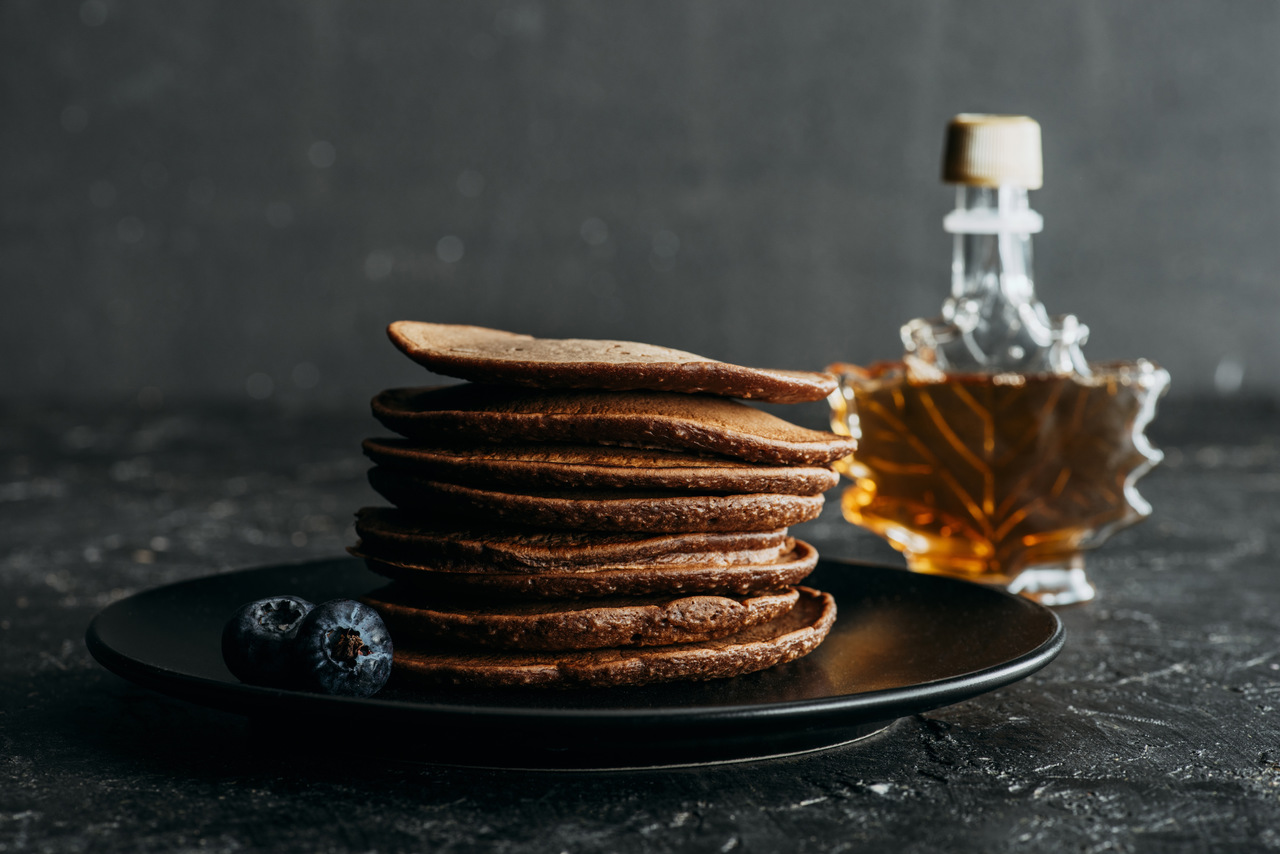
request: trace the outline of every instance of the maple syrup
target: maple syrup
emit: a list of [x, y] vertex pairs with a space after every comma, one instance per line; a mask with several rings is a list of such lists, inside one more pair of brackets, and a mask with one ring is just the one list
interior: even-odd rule
[[1133, 483], [1162, 457], [1146, 440], [1142, 429], [1153, 415], [1154, 401], [1168, 383], [1168, 374], [1149, 362], [1094, 365], [1090, 377], [1047, 375], [953, 375], [934, 381], [912, 379], [903, 363], [881, 364], [866, 370], [839, 364], [844, 392], [831, 420], [835, 429], [858, 440], [856, 454], [836, 465], [853, 482], [841, 498], [845, 518], [882, 536], [905, 555], [912, 570], [1011, 586], [1030, 567], [1069, 572], [1082, 566], [1080, 552], [1101, 543], [1109, 534], [1150, 514], [1150, 506], [1137, 494]]

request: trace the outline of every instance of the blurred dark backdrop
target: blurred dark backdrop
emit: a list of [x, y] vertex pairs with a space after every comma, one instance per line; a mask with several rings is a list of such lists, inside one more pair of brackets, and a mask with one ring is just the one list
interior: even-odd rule
[[150, 409], [185, 399], [234, 397], [354, 405], [379, 388], [424, 378], [386, 342], [382, 329], [393, 318], [473, 323], [544, 335], [634, 338], [755, 365], [796, 368], [896, 356], [901, 321], [935, 313], [948, 287], [950, 244], [939, 223], [953, 196], [937, 179], [943, 124], [956, 111], [1026, 112], [1043, 123], [1046, 184], [1032, 199], [1047, 221], [1036, 256], [1040, 294], [1052, 312], [1074, 312], [1092, 327], [1091, 359], [1152, 357], [1172, 370], [1174, 396], [1280, 392], [1280, 290], [1272, 281], [1279, 264], [1280, 6], [1273, 2], [775, 2], [167, 2], [7, 0], [1, 13], [0, 236], [0, 393], [16, 397], [129, 398]]

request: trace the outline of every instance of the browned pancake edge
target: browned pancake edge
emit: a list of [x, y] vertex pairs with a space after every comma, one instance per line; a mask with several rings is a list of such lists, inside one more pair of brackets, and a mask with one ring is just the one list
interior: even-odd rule
[[794, 588], [737, 596], [701, 594], [606, 598], [594, 600], [502, 601], [427, 595], [395, 584], [361, 598], [379, 612], [397, 643], [412, 643], [414, 639], [460, 645], [530, 651], [595, 649], [611, 647], [654, 646], [698, 642], [723, 637], [789, 612], [799, 597]]
[[386, 558], [429, 565], [441, 570], [521, 572], [551, 567], [616, 565], [638, 562], [661, 564], [729, 565], [773, 560], [791, 548], [785, 528], [756, 532], [709, 532], [657, 533], [535, 530], [488, 520], [462, 529], [431, 517], [425, 518], [388, 507], [365, 507], [356, 514], [356, 530], [364, 550]]
[[608, 391], [540, 390], [503, 386], [466, 384], [439, 388], [402, 388], [383, 391], [372, 400], [373, 415], [387, 428], [403, 436], [427, 442], [487, 440], [615, 445], [717, 454], [747, 461], [781, 465], [824, 465], [853, 453], [852, 439], [802, 427], [736, 401], [709, 396], [647, 391], [624, 392]]
[[397, 507], [413, 511], [440, 514], [477, 515], [526, 525], [560, 529], [647, 532], [708, 532], [765, 531], [786, 527], [816, 518], [823, 508], [823, 495], [806, 496], [767, 494], [705, 495], [677, 495], [600, 490], [531, 494], [509, 493], [425, 480], [376, 466], [367, 473], [372, 487]]
[[772, 466], [678, 452], [598, 446], [503, 444], [490, 443], [468, 447], [434, 447], [401, 439], [370, 438], [363, 442], [363, 451], [375, 464], [427, 479], [473, 486], [496, 486], [515, 489], [600, 489], [697, 491], [728, 493], [766, 493], [816, 495], [836, 486], [840, 476], [826, 466]]
[[357, 548], [347, 549], [351, 554], [364, 559], [370, 570], [387, 578], [429, 591], [544, 599], [629, 595], [711, 593], [739, 595], [782, 588], [800, 583], [816, 568], [818, 553], [809, 543], [796, 540], [793, 548], [783, 557], [758, 564], [721, 565], [659, 564], [645, 563], [609, 566], [544, 567], [533, 571], [509, 572], [476, 568], [460, 572], [386, 559]]
[[399, 682], [476, 687], [554, 687], [639, 685], [675, 681], [699, 681], [737, 676], [792, 661], [814, 650], [827, 635], [836, 617], [836, 604], [829, 594], [801, 587], [797, 604], [782, 616], [717, 640], [665, 646], [560, 652], [449, 651], [397, 646], [392, 674]]

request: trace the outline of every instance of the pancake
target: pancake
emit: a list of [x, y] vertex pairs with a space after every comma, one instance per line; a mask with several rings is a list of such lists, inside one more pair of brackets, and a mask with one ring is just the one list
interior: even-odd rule
[[429, 565], [443, 571], [528, 572], [552, 567], [621, 565], [642, 562], [649, 565], [695, 565], [703, 567], [767, 563], [791, 551], [793, 544], [783, 529], [759, 532], [699, 532], [654, 534], [619, 532], [551, 531], [500, 525], [477, 525], [462, 530], [389, 508], [367, 507], [357, 512], [356, 531], [365, 550], [390, 559]]
[[668, 563], [643, 562], [609, 565], [553, 566], [514, 572], [504, 567], [474, 567], [459, 571], [380, 552], [367, 542], [347, 551], [363, 559], [370, 570], [391, 579], [425, 590], [513, 598], [562, 599], [580, 597], [690, 593], [713, 593], [736, 595], [779, 589], [799, 583], [815, 569], [818, 557], [815, 548], [802, 541], [794, 541], [785, 554], [755, 563], [724, 564]]
[[474, 687], [555, 687], [636, 685], [674, 681], [698, 681], [742, 675], [794, 660], [812, 651], [825, 638], [836, 616], [835, 600], [828, 594], [801, 587], [798, 604], [782, 616], [717, 640], [665, 646], [562, 652], [467, 651], [396, 645], [392, 678], [397, 683], [441, 684]]
[[719, 495], [698, 495], [612, 490], [578, 490], [537, 493], [508, 493], [425, 480], [380, 467], [369, 470], [368, 479], [373, 488], [399, 508], [440, 517], [499, 519], [530, 526], [561, 529], [645, 532], [768, 531], [817, 518], [823, 506], [823, 495], [805, 496], [771, 494]]
[[402, 439], [373, 439], [363, 442], [364, 453], [377, 464], [433, 480], [477, 486], [520, 487], [526, 489], [664, 489], [735, 493], [775, 493], [814, 495], [837, 486], [839, 475], [823, 466], [771, 466], [662, 450], [566, 445], [508, 445], [490, 444], [466, 447], [430, 447]]
[[361, 598], [377, 610], [398, 643], [422, 641], [527, 651], [573, 650], [664, 645], [698, 642], [723, 637], [784, 615], [799, 600], [795, 588], [738, 596], [699, 594], [678, 596], [616, 597], [584, 601], [557, 600], [501, 602], [424, 595], [419, 591], [392, 585]]
[[398, 321], [389, 325], [388, 334], [395, 345], [416, 362], [439, 374], [477, 382], [526, 385], [543, 388], [581, 388], [623, 390], [660, 390], [688, 393], [702, 392], [729, 397], [749, 398], [778, 403], [789, 403], [821, 400], [837, 388], [834, 376], [824, 373], [746, 368], [663, 347], [624, 341], [573, 339], [543, 339], [475, 326]]
[[403, 436], [431, 445], [449, 441], [504, 440], [626, 446], [718, 454], [746, 461], [785, 465], [824, 465], [852, 453], [854, 440], [831, 433], [803, 428], [736, 401], [709, 396], [650, 391], [610, 391], [540, 390], [512, 387], [466, 384], [439, 388], [406, 388], [383, 391], [372, 400], [373, 414], [384, 426]]

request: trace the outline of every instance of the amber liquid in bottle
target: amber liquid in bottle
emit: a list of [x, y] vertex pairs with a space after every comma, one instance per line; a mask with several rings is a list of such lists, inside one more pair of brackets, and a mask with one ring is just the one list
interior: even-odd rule
[[859, 434], [857, 452], [839, 465], [852, 482], [841, 498], [847, 520], [880, 534], [906, 555], [912, 570], [1008, 585], [1030, 566], [1069, 569], [1079, 565], [1081, 551], [1099, 543], [1113, 531], [1145, 517], [1151, 510], [1133, 488], [1133, 482], [1160, 458], [1143, 437], [1142, 427], [1152, 414], [1149, 402], [1168, 379], [1156, 366], [1143, 362], [1093, 366], [1092, 375], [950, 375], [939, 381], [912, 380], [901, 363], [876, 365], [866, 371], [845, 365], [845, 388], [857, 418], [838, 417], [832, 424], [855, 424]]

